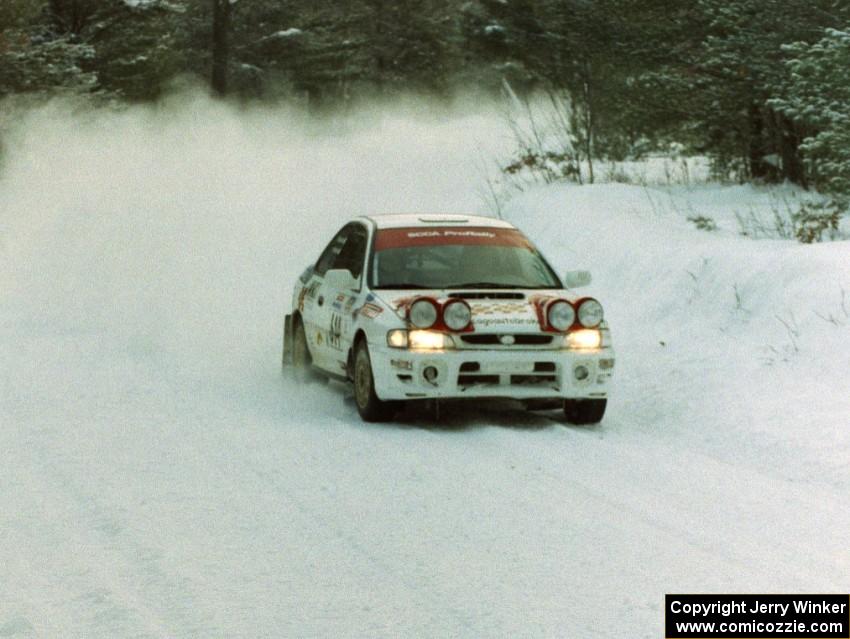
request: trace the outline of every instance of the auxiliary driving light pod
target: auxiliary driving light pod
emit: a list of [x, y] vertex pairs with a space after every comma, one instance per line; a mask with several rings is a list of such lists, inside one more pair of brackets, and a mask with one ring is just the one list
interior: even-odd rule
[[437, 322], [438, 316], [438, 312], [436, 304], [431, 300], [424, 298], [420, 298], [409, 307], [408, 318], [411, 323], [414, 327], [422, 329], [429, 328]]
[[600, 325], [604, 317], [602, 305], [596, 300], [592, 298], [587, 298], [578, 305], [578, 319], [580, 324], [586, 328], [594, 328]]
[[549, 304], [546, 310], [546, 317], [548, 325], [558, 331], [565, 331], [569, 329], [575, 321], [576, 314], [575, 310], [571, 304], [565, 300], [555, 300]]
[[454, 300], [448, 302], [443, 308], [443, 321], [448, 328], [454, 331], [460, 331], [468, 327], [472, 317], [471, 309], [468, 304], [462, 300]]

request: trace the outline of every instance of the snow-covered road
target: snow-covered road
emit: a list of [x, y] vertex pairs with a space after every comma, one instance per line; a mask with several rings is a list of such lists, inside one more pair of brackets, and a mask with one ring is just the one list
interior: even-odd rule
[[[617, 185], [540, 188], [512, 202], [507, 212], [561, 268], [591, 266], [612, 325], [618, 355], [616, 385], [605, 422], [594, 428], [565, 427], [555, 414], [530, 414], [502, 404], [459, 405], [434, 417], [411, 409], [390, 425], [361, 424], [347, 388], [337, 383], [299, 386], [279, 375], [279, 324], [293, 278], [346, 216], [359, 210], [468, 210], [479, 207], [471, 140], [494, 125], [488, 118], [447, 124], [400, 118], [326, 138], [294, 133], [267, 115], [236, 115], [196, 103], [163, 125], [155, 116], [129, 115], [80, 126], [43, 114], [24, 128], [0, 182], [0, 285], [0, 637], [296, 637], [459, 636], [661, 637], [664, 592], [848, 592], [850, 576], [850, 320], [842, 314], [840, 287], [850, 290], [848, 243], [812, 247], [740, 239], [731, 232], [705, 233], [648, 200], [646, 189]], [[751, 189], [701, 187], [663, 193], [719, 218], [763, 200]]]

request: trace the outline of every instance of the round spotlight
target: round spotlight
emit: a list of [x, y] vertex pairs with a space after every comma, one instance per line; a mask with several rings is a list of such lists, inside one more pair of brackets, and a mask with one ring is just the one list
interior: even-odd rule
[[570, 328], [575, 321], [575, 311], [572, 305], [568, 302], [564, 300], [559, 300], [550, 304], [547, 310], [547, 320], [549, 325], [553, 328], [559, 331], [565, 331]]
[[575, 366], [574, 372], [575, 378], [579, 381], [583, 381], [587, 379], [589, 375], [589, 371], [587, 367], [583, 365]]
[[423, 376], [428, 383], [435, 384], [437, 378], [439, 373], [436, 367], [432, 366], [426, 366], [423, 371]]
[[443, 320], [447, 327], [454, 331], [459, 331], [464, 329], [469, 325], [472, 315], [471, 310], [467, 303], [461, 300], [447, 302], [443, 309]]
[[419, 299], [411, 305], [409, 312], [409, 321], [417, 328], [423, 329], [431, 327], [436, 323], [438, 316], [438, 312], [436, 306], [432, 301], [425, 299]]
[[588, 298], [581, 303], [578, 308], [578, 318], [581, 325], [587, 328], [594, 328], [600, 325], [604, 317], [602, 305], [596, 300], [592, 298]]

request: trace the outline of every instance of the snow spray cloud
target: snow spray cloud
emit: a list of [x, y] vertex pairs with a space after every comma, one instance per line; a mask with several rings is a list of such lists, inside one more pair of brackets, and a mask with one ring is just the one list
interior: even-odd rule
[[377, 212], [484, 212], [482, 163], [510, 142], [495, 111], [461, 115], [412, 101], [405, 107], [364, 109], [354, 115], [317, 121], [291, 109], [238, 109], [195, 96], [154, 107], [80, 112], [59, 102], [24, 114], [4, 137], [4, 165], [0, 178], [0, 310], [3, 320], [50, 332], [97, 334], [121, 347], [172, 360], [274, 360], [280, 323], [296, 275], [316, 256], [336, 228], [353, 215]]

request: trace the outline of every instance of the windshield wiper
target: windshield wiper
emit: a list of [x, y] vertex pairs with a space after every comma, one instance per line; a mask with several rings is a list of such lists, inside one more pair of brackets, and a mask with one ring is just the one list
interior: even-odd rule
[[466, 282], [468, 283], [451, 284], [442, 288], [449, 289], [475, 288], [488, 289], [502, 289], [525, 288], [524, 286], [512, 284], [505, 284], [490, 282]]
[[418, 284], [410, 283], [391, 283], [389, 284], [381, 284], [374, 287], [377, 289], [424, 289], [429, 290], [434, 287], [430, 287]]
[[488, 282], [470, 282], [442, 287], [440, 288], [451, 289], [535, 289], [556, 289], [561, 287], [554, 284], [549, 285], [541, 284], [508, 284]]

